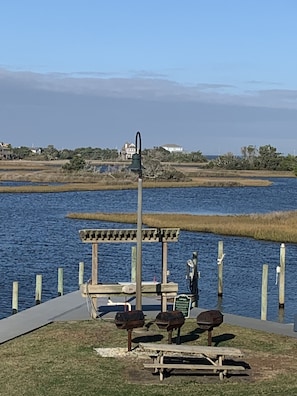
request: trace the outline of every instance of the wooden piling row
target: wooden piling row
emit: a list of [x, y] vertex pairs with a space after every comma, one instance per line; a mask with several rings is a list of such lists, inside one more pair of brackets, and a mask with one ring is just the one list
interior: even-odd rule
[[[280, 247], [280, 264], [278, 268], [279, 282], [279, 309], [283, 311], [285, 303], [285, 245], [283, 242]], [[268, 279], [268, 264], [264, 264], [262, 271], [261, 307], [261, 320], [267, 320], [267, 301]], [[218, 241], [218, 257], [217, 261], [218, 265], [218, 299], [222, 298], [223, 294], [223, 261], [224, 257], [223, 246], [223, 241]], [[18, 311], [18, 298], [19, 286], [17, 281], [14, 281], [12, 291], [12, 314], [16, 314]], [[42, 275], [38, 274], [36, 277], [35, 300], [36, 305], [40, 304], [42, 300]], [[131, 282], [135, 282], [136, 254], [136, 247], [132, 247], [131, 258]], [[63, 296], [63, 268], [58, 268], [58, 296]], [[79, 262], [79, 273], [78, 286], [80, 287], [84, 282], [84, 262]], [[93, 265], [92, 278], [92, 283], [96, 283], [98, 276], [98, 267]], [[163, 282], [167, 283], [167, 261], [162, 270], [162, 274]], [[98, 248], [96, 244], [93, 244], [93, 261], [98, 260]], [[166, 310], [167, 301], [165, 298], [162, 302], [162, 310]], [[197, 260], [198, 252], [193, 252], [193, 259]], [[94, 300], [93, 304], [97, 304]]]
[[[12, 314], [16, 314], [18, 311], [18, 302], [19, 286], [18, 281], [14, 281], [13, 283], [12, 292]], [[42, 277], [41, 273], [36, 275], [35, 294], [35, 304], [38, 305], [41, 303], [42, 299]], [[63, 287], [64, 282], [63, 279], [63, 268], [58, 268], [58, 296], [62, 296], [64, 294]], [[80, 262], [79, 265], [79, 277], [78, 284], [79, 286], [84, 283], [84, 262]]]

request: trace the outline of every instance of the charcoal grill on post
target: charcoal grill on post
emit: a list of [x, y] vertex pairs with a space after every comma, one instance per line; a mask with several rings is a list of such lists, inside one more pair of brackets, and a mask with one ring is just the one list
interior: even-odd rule
[[176, 310], [174, 311], [170, 311], [160, 312], [156, 317], [155, 322], [157, 325], [159, 329], [166, 329], [168, 333], [168, 344], [172, 344], [172, 331], [175, 329], [179, 330], [178, 331], [176, 344], [180, 344], [180, 330], [185, 321], [185, 317], [181, 311]]
[[135, 328], [143, 327], [145, 322], [145, 319], [144, 314], [142, 310], [134, 310], [130, 311], [122, 312], [117, 312], [115, 318], [115, 323], [118, 329], [124, 329], [128, 331], [128, 351], [131, 351], [132, 341], [132, 330]]
[[204, 330], [208, 330], [208, 346], [211, 346], [212, 336], [212, 331], [214, 327], [218, 327], [223, 321], [223, 317], [222, 313], [218, 310], [208, 310], [210, 311], [206, 311], [202, 312], [198, 315], [196, 320], [199, 327]]

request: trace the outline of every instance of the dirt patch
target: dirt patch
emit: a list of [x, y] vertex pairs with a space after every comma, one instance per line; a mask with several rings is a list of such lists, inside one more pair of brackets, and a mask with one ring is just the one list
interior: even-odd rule
[[278, 375], [285, 372], [288, 374], [291, 373], [296, 373], [297, 367], [296, 357], [289, 355], [283, 356], [279, 356], [269, 354], [252, 352], [245, 352], [245, 359], [249, 364], [251, 368], [249, 375], [251, 381], [267, 380], [277, 376]]

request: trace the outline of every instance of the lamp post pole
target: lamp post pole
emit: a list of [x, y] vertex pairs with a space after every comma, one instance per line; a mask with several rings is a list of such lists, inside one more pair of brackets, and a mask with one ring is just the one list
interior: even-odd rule
[[136, 260], [136, 310], [142, 310], [142, 175], [141, 152], [141, 137], [140, 132], [137, 132], [136, 137], [136, 154], [138, 154], [139, 163], [138, 176], [138, 193], [137, 216], [137, 239]]
[[138, 183], [138, 195], [137, 218], [137, 240], [136, 261], [136, 310], [142, 310], [142, 178], [139, 174]]

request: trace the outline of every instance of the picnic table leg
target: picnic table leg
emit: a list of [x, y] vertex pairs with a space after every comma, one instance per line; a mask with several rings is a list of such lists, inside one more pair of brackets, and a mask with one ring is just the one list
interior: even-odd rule
[[[221, 380], [225, 379], [224, 378], [227, 374], [227, 370], [220, 370], [219, 373], [219, 379]], [[223, 356], [219, 356], [218, 359], [218, 367], [222, 367], [223, 363]]]
[[[156, 358], [156, 361], [158, 364], [162, 362], [161, 361], [162, 354], [163, 353], [159, 352]], [[155, 374], [156, 373], [160, 370], [156, 367], [155, 369], [154, 369]], [[155, 362], [155, 359], [153, 359], [153, 362]]]
[[[164, 375], [164, 370], [165, 370], [164, 368], [160, 368], [159, 371], [160, 377], [160, 381], [163, 381]], [[163, 353], [160, 357], [160, 362], [163, 366], [164, 359], [164, 357]]]
[[223, 370], [219, 372], [219, 379], [221, 380], [225, 379], [224, 378], [227, 374], [227, 370]]

